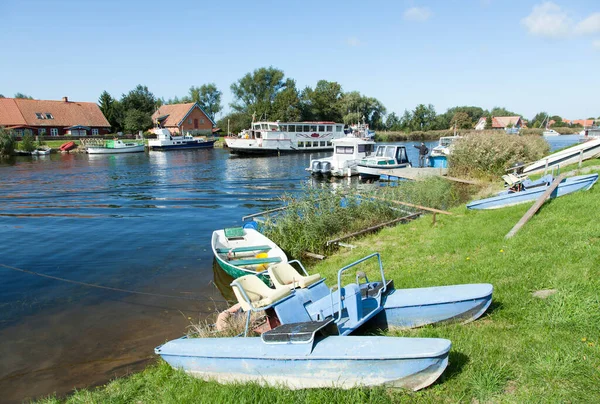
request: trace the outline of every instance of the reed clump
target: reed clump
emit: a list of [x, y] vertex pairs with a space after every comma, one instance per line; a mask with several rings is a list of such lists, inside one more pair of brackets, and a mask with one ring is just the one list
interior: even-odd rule
[[507, 169], [516, 163], [526, 163], [540, 159], [549, 152], [549, 144], [540, 136], [524, 136], [510, 135], [497, 132], [492, 134], [471, 134], [455, 142], [453, 151], [449, 158], [449, 172], [450, 176], [477, 178], [491, 180], [505, 174]]
[[[220, 326], [216, 325], [219, 320], [214, 321], [207, 319], [189, 325], [186, 334], [187, 338], [217, 338], [234, 337], [244, 333], [246, 323], [247, 313], [241, 312], [231, 313], [222, 319]], [[265, 323], [266, 319], [265, 315], [252, 312], [250, 320], [249, 330], [252, 334], [254, 329]], [[214, 317], [218, 318], [218, 312]]]

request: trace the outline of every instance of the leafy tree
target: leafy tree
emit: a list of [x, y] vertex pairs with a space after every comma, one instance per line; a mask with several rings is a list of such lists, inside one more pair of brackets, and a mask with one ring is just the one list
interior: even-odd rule
[[436, 129], [444, 129], [452, 125], [450, 123], [454, 117], [456, 113], [462, 112], [467, 114], [471, 123], [470, 128], [475, 123], [479, 121], [480, 118], [486, 115], [486, 111], [479, 107], [471, 106], [456, 106], [458, 107], [449, 108], [444, 114], [447, 118], [449, 124], [444, 127], [439, 127]]
[[34, 150], [36, 148], [33, 135], [29, 132], [26, 132], [23, 136], [20, 145], [21, 149], [25, 151], [30, 152]]
[[152, 127], [152, 123], [151, 116], [147, 113], [143, 111], [136, 109], [130, 109], [125, 113], [124, 126], [125, 131], [133, 133], [146, 130]]
[[530, 122], [530, 126], [534, 128], [538, 128], [542, 126], [548, 115], [546, 112], [538, 112]]
[[155, 110], [156, 106], [156, 99], [153, 94], [149, 91], [147, 86], [138, 85], [134, 90], [131, 90], [127, 95], [123, 94], [121, 101], [124, 111], [128, 112], [129, 110], [134, 109], [141, 111], [151, 116]]
[[472, 120], [471, 119], [467, 113], [462, 111], [460, 112], [456, 112], [453, 117], [451, 121], [452, 126], [454, 126], [455, 125], [457, 129], [468, 129], [472, 128], [473, 124]]
[[229, 129], [231, 133], [236, 134], [242, 131], [242, 130], [250, 127], [252, 119], [250, 114], [242, 112], [233, 112], [221, 118], [217, 123], [217, 127], [227, 131], [228, 123], [229, 121]]
[[434, 106], [430, 103], [427, 107], [423, 104], [419, 104], [412, 113], [412, 117], [410, 125], [410, 129], [414, 131], [426, 131], [432, 129], [433, 125], [435, 122], [436, 114]]
[[276, 95], [272, 107], [272, 117], [274, 120], [287, 121], [298, 121], [302, 120], [302, 107], [299, 94], [295, 85], [295, 81], [287, 78], [285, 88]]
[[338, 122], [342, 121], [342, 107], [341, 103], [343, 95], [342, 86], [336, 82], [331, 82], [324, 80], [319, 80], [314, 90], [309, 87], [305, 88], [302, 93], [302, 98], [304, 110], [304, 119], [311, 120], [331, 121]]
[[118, 132], [123, 131], [123, 121], [124, 117], [122, 112], [122, 108], [119, 102], [112, 97], [106, 90], [100, 96], [98, 101], [100, 109], [108, 121], [111, 126], [113, 131]]
[[33, 99], [33, 97], [26, 95], [22, 93], [19, 92], [14, 95], [14, 98], [23, 99]]
[[363, 96], [357, 91], [345, 93], [340, 101], [340, 104], [342, 108], [343, 120], [344, 123], [349, 124], [360, 122], [364, 119], [369, 124], [372, 129], [384, 129], [384, 125], [383, 118], [386, 113], [386, 109], [380, 101], [374, 98]]
[[522, 116], [522, 115], [508, 110], [502, 107], [494, 107], [490, 112], [492, 116], [496, 117], [507, 116]]
[[211, 119], [215, 120], [216, 114], [222, 110], [221, 101], [222, 94], [213, 82], [208, 84], [204, 84], [200, 87], [190, 87], [189, 92], [190, 101], [198, 103]]
[[387, 116], [387, 117], [385, 125], [386, 130], [397, 131], [401, 130], [401, 119], [393, 112]]
[[400, 120], [401, 130], [405, 131], [409, 131], [410, 129], [410, 125], [412, 121], [412, 116], [411, 112], [405, 109], [403, 115]]
[[255, 113], [259, 118], [263, 116], [269, 116], [272, 111], [272, 105], [277, 94], [285, 89], [289, 81], [284, 81], [284, 72], [271, 66], [267, 68], [260, 68], [248, 73], [236, 82], [231, 85], [231, 90], [234, 96], [234, 100], [230, 105], [235, 112]]
[[488, 114], [486, 118], [486, 120], [485, 129], [490, 130], [488, 129], [493, 129], [493, 119], [491, 114]]
[[15, 147], [16, 143], [14, 135], [10, 132], [0, 128], [0, 156], [8, 156], [13, 154]]

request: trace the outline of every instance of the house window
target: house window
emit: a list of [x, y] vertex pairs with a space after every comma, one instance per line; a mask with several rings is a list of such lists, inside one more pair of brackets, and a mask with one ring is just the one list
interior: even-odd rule
[[200, 120], [201, 125], [202, 124], [204, 124], [204, 120], [202, 117]]
[[51, 136], [58, 136], [58, 129], [56, 128], [51, 128], [51, 131], [50, 129]]
[[35, 114], [37, 119], [45, 119], [43, 114], [41, 113], [36, 112]]
[[100, 133], [98, 133], [98, 129], [95, 128], [90, 131], [92, 131], [92, 135], [95, 136], [96, 136]]
[[44, 128], [39, 128], [38, 131], [38, 135], [41, 136], [45, 135], [46, 133], [46, 129]]
[[47, 112], [46, 114], [45, 112], [45, 118], [48, 119], [54, 119], [53, 115], [52, 114]]

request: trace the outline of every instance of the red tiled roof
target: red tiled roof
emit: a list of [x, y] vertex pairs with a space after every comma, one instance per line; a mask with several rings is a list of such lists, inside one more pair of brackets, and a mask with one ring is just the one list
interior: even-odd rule
[[[77, 125], [81, 125], [91, 127], [103, 127], [110, 128], [110, 125], [102, 113], [98, 105], [94, 103], [88, 102], [56, 101], [21, 99], [10, 99], [0, 99], [0, 125], [4, 126], [13, 125], [20, 125], [24, 124], [36, 127], [67, 127]], [[40, 119], [36, 116], [36, 112], [45, 115], [48, 113], [52, 115], [53, 119]]]
[[495, 128], [505, 128], [511, 124], [514, 126], [518, 123], [521, 118], [520, 116], [510, 116], [508, 117], [493, 117], [492, 120], [492, 127]]
[[[157, 118], [167, 116], [165, 120], [161, 121], [161, 125], [164, 127], [174, 127], [178, 126], [196, 104], [197, 103], [186, 103], [182, 104], [172, 104], [162, 105], [158, 110], [153, 113], [152, 118], [153, 122], [157, 120]], [[214, 124], [214, 122], [198, 105], [198, 107], [210, 121]]]
[[563, 121], [568, 124], [571, 125], [575, 124], [579, 124], [585, 127], [592, 126], [594, 125], [594, 120], [592, 119], [586, 119], [572, 120], [564, 119]]

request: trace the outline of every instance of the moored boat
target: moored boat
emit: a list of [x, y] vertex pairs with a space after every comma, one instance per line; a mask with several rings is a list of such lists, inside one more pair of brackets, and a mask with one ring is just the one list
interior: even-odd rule
[[595, 138], [549, 155], [527, 166], [523, 169], [523, 173], [528, 174], [540, 172], [550, 167], [559, 166], [564, 166], [570, 164], [577, 163], [580, 159], [583, 161], [600, 155], [600, 138]]
[[[501, 192], [496, 196], [471, 202], [465, 206], [469, 209], [495, 209], [535, 201], [545, 192], [552, 183], [554, 179], [553, 175], [547, 175], [535, 181], [531, 181], [525, 177], [517, 177], [511, 174], [504, 177], [509, 187], [507, 190]], [[598, 179], [598, 174], [585, 175], [572, 177], [568, 177], [562, 180], [550, 196], [550, 199], [581, 190], [589, 190], [595, 183]]]
[[346, 136], [343, 129], [344, 125], [333, 122], [278, 122], [253, 122], [251, 128], [243, 131], [236, 137], [231, 136], [224, 139], [231, 153], [238, 154], [270, 154], [304, 152], [325, 151], [333, 149], [333, 140]]
[[185, 134], [181, 136], [173, 136], [168, 129], [162, 128], [156, 128], [152, 131], [156, 134], [157, 138], [148, 140], [148, 145], [151, 150], [164, 151], [171, 150], [194, 149], [208, 149], [214, 147], [215, 140], [210, 140], [202, 138], [196, 138], [188, 134]]
[[357, 166], [359, 161], [363, 158], [372, 154], [375, 149], [375, 142], [372, 140], [356, 136], [352, 133], [345, 137], [332, 140], [334, 151], [332, 156], [324, 158], [310, 160], [310, 166], [305, 169], [314, 175], [319, 175], [339, 177], [353, 176], [358, 174]]
[[287, 256], [277, 245], [268, 238], [252, 228], [228, 228], [214, 231], [212, 235], [211, 246], [215, 257], [220, 267], [227, 273], [234, 278], [249, 274], [255, 274], [263, 272], [271, 265], [276, 263], [287, 262]]
[[113, 140], [106, 140], [102, 146], [97, 145], [95, 146], [87, 146], [85, 151], [89, 154], [106, 154], [127, 153], [144, 152], [146, 147], [142, 144], [135, 142], [125, 142], [120, 139], [115, 139]]
[[380, 145], [373, 155], [367, 156], [360, 160], [357, 167], [361, 180], [367, 180], [378, 179], [383, 172], [394, 169], [411, 167], [411, 164], [408, 159], [406, 149], [404, 146], [392, 145]]
[[452, 150], [453, 143], [461, 137], [459, 136], [448, 136], [446, 137], [440, 137], [439, 144], [432, 149], [429, 158], [429, 166], [437, 168], [448, 168], [448, 158]]

